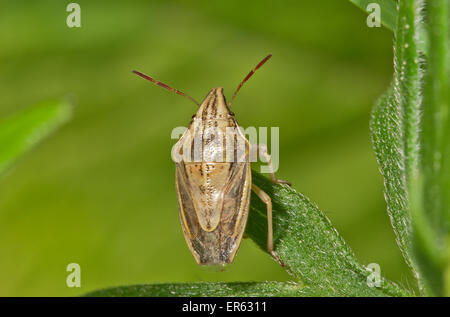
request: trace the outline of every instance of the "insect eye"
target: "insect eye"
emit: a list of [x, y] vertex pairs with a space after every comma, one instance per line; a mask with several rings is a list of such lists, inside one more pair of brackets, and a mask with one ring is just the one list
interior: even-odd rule
[[231, 116], [235, 116], [234, 112], [230, 112], [230, 114]]
[[197, 114], [192, 115], [191, 119], [192, 118], [193, 120], [196, 115]]

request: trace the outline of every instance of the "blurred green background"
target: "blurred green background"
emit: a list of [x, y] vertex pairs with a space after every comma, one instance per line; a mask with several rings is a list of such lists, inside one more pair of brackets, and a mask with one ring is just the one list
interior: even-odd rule
[[[367, 28], [365, 14], [346, 0], [237, 1], [77, 1], [81, 7], [82, 28], [66, 27], [67, 1], [10, 1], [0, 3], [0, 116], [6, 116], [38, 102], [56, 97], [69, 96], [77, 101], [73, 120], [22, 159], [0, 182], [0, 296], [70, 296], [105, 287], [154, 282], [288, 280], [289, 276], [250, 240], [244, 240], [233, 265], [224, 272], [213, 272], [197, 266], [186, 245], [180, 228], [174, 184], [174, 165], [170, 157], [172, 128], [187, 124], [196, 109], [188, 100], [152, 85], [131, 73], [132, 69], [140, 70], [201, 100], [212, 87], [223, 86], [228, 97], [251, 68], [269, 52], [274, 56], [242, 89], [232, 108], [242, 126], [280, 126], [280, 165], [278, 176], [292, 182], [294, 187], [319, 205], [353, 249], [363, 264], [377, 262], [385, 276], [407, 287], [410, 279], [396, 244], [385, 208], [382, 182], [370, 143], [368, 123], [372, 104], [388, 85], [392, 72], [392, 33], [382, 28]], [[66, 265], [72, 262], [80, 263], [82, 272], [82, 288], [66, 287]]]

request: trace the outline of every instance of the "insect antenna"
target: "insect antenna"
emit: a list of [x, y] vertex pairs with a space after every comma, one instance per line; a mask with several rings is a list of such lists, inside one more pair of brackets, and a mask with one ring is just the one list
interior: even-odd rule
[[248, 73], [248, 74], [242, 81], [237, 88], [233, 95], [231, 100], [228, 105], [228, 107], [230, 107], [238, 92], [244, 84], [256, 71], [258, 69], [268, 61], [272, 56], [272, 54], [268, 54], [264, 59], [259, 62], [255, 68]]
[[169, 86], [146, 75], [138, 71], [134, 70], [132, 72], [137, 75], [159, 86], [166, 89], [174, 92], [189, 99], [194, 102], [197, 106], [201, 106], [200, 105], [196, 100], [182, 92]]

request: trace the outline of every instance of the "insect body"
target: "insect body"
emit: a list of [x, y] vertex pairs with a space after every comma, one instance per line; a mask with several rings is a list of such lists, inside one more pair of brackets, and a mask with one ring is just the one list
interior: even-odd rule
[[[187, 129], [174, 147], [173, 153], [176, 157], [176, 186], [180, 219], [185, 239], [193, 256], [199, 265], [224, 265], [232, 262], [238, 249], [245, 230], [249, 209], [250, 195], [252, 188], [267, 205], [268, 221], [268, 232], [267, 247], [269, 252], [281, 263], [273, 248], [272, 221], [272, 210], [270, 197], [256, 186], [252, 185], [250, 159], [249, 161], [250, 144], [240, 130], [233, 114], [230, 110], [231, 103], [239, 90], [258, 68], [262, 66], [272, 55], [268, 55], [245, 77], [236, 90], [230, 103], [226, 103], [222, 88], [213, 88], [200, 105], [195, 100], [181, 92], [138, 72], [133, 71], [138, 75], [162, 87], [173, 91], [194, 101], [199, 107]], [[272, 172], [271, 179], [276, 182], [287, 183], [276, 179]], [[270, 163], [270, 158], [266, 151], [262, 151]]]
[[[248, 158], [249, 144], [242, 134], [236, 132], [236, 138], [240, 138], [245, 147], [244, 161], [240, 162], [233, 158], [230, 162], [224, 162], [223, 157], [224, 148], [217, 144], [214, 139], [222, 140], [221, 135], [225, 135], [227, 127], [240, 132], [233, 116], [226, 105], [222, 88], [216, 88], [211, 90], [201, 105], [187, 131], [180, 139], [175, 147], [181, 151], [196, 140], [202, 140], [202, 161], [183, 161], [176, 164], [176, 182], [180, 215], [184, 234], [191, 251], [199, 264], [221, 264], [230, 263], [233, 259], [243, 235], [248, 214], [251, 186], [251, 170]], [[214, 153], [222, 152], [219, 158], [214, 158]], [[211, 157], [205, 160], [207, 156]]]

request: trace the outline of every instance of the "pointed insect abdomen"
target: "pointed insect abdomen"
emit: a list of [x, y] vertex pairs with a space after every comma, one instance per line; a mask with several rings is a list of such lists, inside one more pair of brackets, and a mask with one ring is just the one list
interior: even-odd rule
[[195, 191], [190, 192], [186, 189], [191, 187], [187, 171], [193, 163], [184, 164], [180, 162], [177, 166], [177, 175], [176, 179], [181, 223], [186, 241], [198, 264], [205, 265], [221, 265], [231, 263], [239, 246], [244, 232], [247, 219], [250, 197], [251, 180], [250, 163], [236, 163], [231, 166], [232, 179], [228, 179], [222, 184], [223, 188], [221, 192], [223, 196], [219, 201], [210, 206], [205, 202], [206, 198]]

